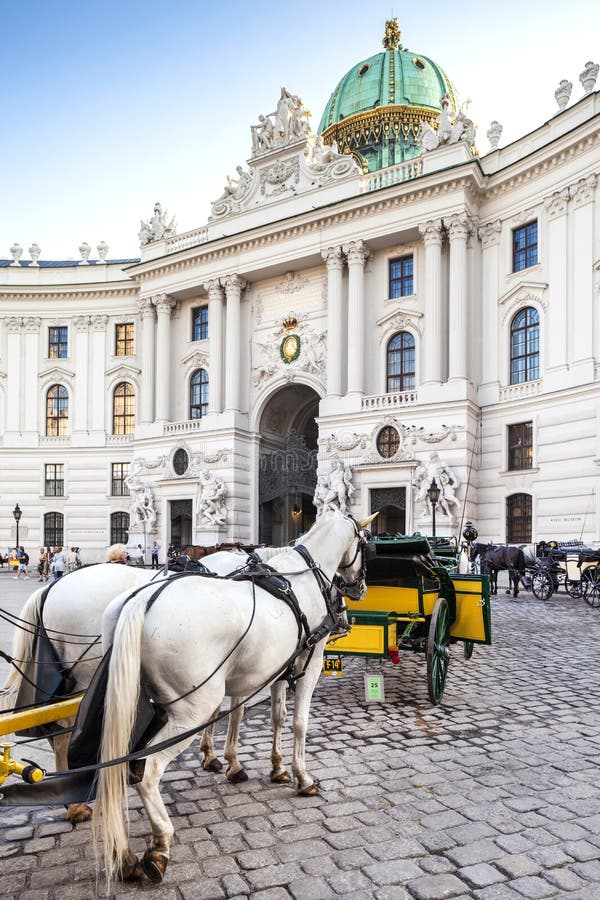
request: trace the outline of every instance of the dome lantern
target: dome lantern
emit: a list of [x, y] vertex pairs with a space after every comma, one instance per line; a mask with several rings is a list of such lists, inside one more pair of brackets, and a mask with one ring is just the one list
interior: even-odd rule
[[400, 47], [401, 35], [400, 29], [399, 29], [397, 17], [391, 19], [386, 21], [384, 38], [382, 40], [382, 44], [385, 49], [393, 51], [398, 49]]

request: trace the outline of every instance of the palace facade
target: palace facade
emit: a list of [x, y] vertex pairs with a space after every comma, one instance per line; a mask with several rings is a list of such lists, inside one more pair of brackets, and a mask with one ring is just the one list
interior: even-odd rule
[[600, 99], [592, 63], [581, 73], [583, 91], [574, 100], [561, 82], [556, 116], [508, 146], [501, 146], [498, 122], [488, 132], [491, 149], [477, 152], [474, 129], [443, 70], [429, 58], [402, 47], [394, 20], [387, 25], [383, 51], [356, 63], [335, 87], [315, 135], [300, 99], [283, 88], [275, 112], [251, 127], [250, 156], [214, 203], [207, 224], [180, 235], [159, 204], [140, 230], [140, 259], [110, 260], [106, 245], [80, 247], [80, 262], [45, 262], [34, 244], [27, 259], [17, 244], [0, 264], [0, 548], [17, 541], [13, 507], [20, 507], [19, 540], [31, 554], [40, 544], [80, 546], [85, 562], [103, 558], [109, 543], [209, 544], [226, 541], [285, 543], [311, 525], [317, 503], [345, 506], [358, 517], [380, 509], [379, 532], [431, 532], [432, 509], [426, 493], [434, 477], [441, 494], [436, 509], [438, 534], [456, 533], [471, 519], [484, 539], [522, 543], [555, 538], [600, 542]]

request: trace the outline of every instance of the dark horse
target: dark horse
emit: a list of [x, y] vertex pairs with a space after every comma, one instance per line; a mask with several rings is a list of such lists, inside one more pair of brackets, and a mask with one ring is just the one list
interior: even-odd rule
[[[509, 574], [509, 581], [514, 598], [518, 596], [520, 578], [525, 574], [525, 559], [523, 551], [520, 547], [504, 545], [475, 543], [471, 546], [470, 557], [471, 562], [480, 556], [481, 573], [489, 575], [490, 581], [490, 594], [497, 594], [497, 576], [499, 570], [507, 570]], [[507, 593], [511, 593], [510, 587]]]

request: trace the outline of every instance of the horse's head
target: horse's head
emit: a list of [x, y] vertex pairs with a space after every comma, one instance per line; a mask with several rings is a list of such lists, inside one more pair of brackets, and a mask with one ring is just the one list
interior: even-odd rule
[[373, 521], [377, 514], [376, 513], [366, 519], [359, 521], [350, 516], [348, 518], [354, 529], [354, 536], [349, 546], [342, 557], [334, 580], [334, 584], [342, 594], [354, 600], [359, 600], [363, 598], [367, 590], [366, 577], [366, 565], [368, 549], [367, 545], [369, 537], [367, 526]]

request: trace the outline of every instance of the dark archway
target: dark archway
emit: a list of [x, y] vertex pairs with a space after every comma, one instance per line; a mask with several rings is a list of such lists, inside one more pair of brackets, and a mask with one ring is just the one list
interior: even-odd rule
[[279, 390], [268, 402], [262, 414], [259, 428], [261, 439], [259, 465], [259, 541], [278, 546], [286, 544], [311, 527], [315, 518], [316, 511], [312, 501], [316, 484], [318, 427], [317, 423], [319, 396], [313, 389], [304, 385], [290, 385]]
[[371, 513], [375, 512], [379, 513], [373, 524], [372, 529], [374, 534], [406, 534], [406, 489], [402, 487], [394, 488], [373, 489], [370, 493], [370, 499]]

